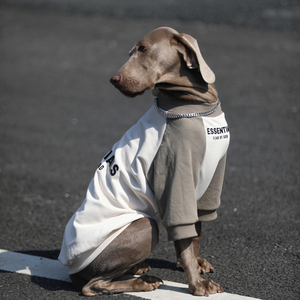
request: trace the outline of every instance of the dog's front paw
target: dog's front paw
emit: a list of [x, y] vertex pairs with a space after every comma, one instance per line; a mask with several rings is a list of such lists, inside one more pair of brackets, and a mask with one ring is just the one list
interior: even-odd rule
[[205, 280], [197, 281], [196, 284], [190, 284], [189, 286], [189, 290], [191, 294], [198, 296], [209, 296], [209, 294], [222, 293], [223, 293], [223, 289], [220, 287], [221, 286], [210, 279], [209, 280]]
[[135, 292], [136, 291], [151, 291], [158, 288], [161, 283], [162, 285], [163, 281], [159, 278], [155, 276], [143, 275], [135, 279], [135, 281], [133, 287]]
[[214, 273], [215, 271], [215, 270], [210, 263], [206, 260], [199, 257], [197, 259], [197, 265], [198, 263], [197, 268], [199, 273], [201, 273], [205, 274], [210, 272]]
[[[199, 257], [197, 257], [196, 260], [196, 266], [199, 273], [205, 274], [210, 272], [214, 273], [215, 271], [215, 270], [210, 263], [206, 260]], [[182, 268], [180, 261], [177, 261], [176, 263], [176, 267], [178, 268]]]

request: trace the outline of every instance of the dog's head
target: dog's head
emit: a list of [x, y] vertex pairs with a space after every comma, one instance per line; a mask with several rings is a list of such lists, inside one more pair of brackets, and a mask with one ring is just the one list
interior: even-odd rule
[[204, 60], [202, 56], [196, 40], [188, 34], [180, 34], [172, 28], [166, 27], [161, 27], [151, 32], [142, 39], [137, 42], [129, 54], [130, 58], [125, 64], [111, 79], [111, 83], [125, 95], [129, 97], [134, 97], [138, 95], [143, 94], [145, 90], [153, 89], [157, 83], [167, 83], [179, 85], [187, 85], [184, 81], [188, 76], [187, 74], [192, 70], [207, 84], [215, 82], [215, 76]]

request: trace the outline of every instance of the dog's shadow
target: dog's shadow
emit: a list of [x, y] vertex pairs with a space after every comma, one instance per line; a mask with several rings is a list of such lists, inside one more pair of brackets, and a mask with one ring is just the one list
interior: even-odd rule
[[152, 267], [150, 268], [159, 269], [163, 269], [174, 270], [178, 271], [183, 269], [177, 267], [176, 264], [165, 260], [159, 259], [147, 259], [144, 261]]

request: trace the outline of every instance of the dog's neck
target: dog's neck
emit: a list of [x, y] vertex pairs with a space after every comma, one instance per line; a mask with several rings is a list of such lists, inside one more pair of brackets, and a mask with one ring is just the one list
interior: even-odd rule
[[208, 84], [205, 86], [192, 87], [188, 86], [180, 86], [167, 83], [161, 83], [156, 85], [156, 89], [158, 89], [161, 94], [177, 99], [187, 102], [197, 104], [210, 103], [214, 103], [218, 100], [218, 95], [214, 85], [212, 84]]
[[197, 77], [198, 78], [179, 77], [179, 80], [172, 78], [168, 78], [167, 82], [163, 82], [157, 83], [155, 87], [159, 91], [158, 102], [159, 107], [170, 112], [175, 113], [185, 113], [204, 112], [212, 108], [216, 104], [218, 99], [218, 95], [215, 86], [212, 84], [208, 84], [204, 82], [200, 74], [199, 74], [201, 78]]
[[155, 85], [155, 87], [159, 92], [161, 96], [159, 100], [167, 99], [172, 98], [170, 99], [176, 100], [176, 103], [182, 103], [182, 105], [191, 105], [212, 104], [217, 102], [218, 98], [218, 94], [214, 84], [207, 84], [203, 79], [198, 69], [191, 70], [182, 64], [181, 63], [180, 67], [174, 69], [173, 71], [163, 75], [161, 77]]
[[210, 103], [209, 102], [203, 103], [205, 102], [188, 101], [183, 99], [177, 98], [173, 96], [167, 92], [163, 90], [159, 90], [160, 92], [158, 96], [157, 97], [157, 105], [162, 109], [166, 111], [170, 114], [178, 115], [179, 114], [205, 113], [211, 110], [216, 106], [218, 105], [218, 102]]

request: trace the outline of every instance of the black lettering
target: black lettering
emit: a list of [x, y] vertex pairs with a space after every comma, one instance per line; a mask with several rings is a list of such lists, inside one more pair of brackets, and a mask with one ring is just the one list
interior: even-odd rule
[[99, 170], [101, 170], [105, 167], [104, 166], [101, 162], [100, 165], [98, 167]]
[[108, 159], [106, 160], [107, 164], [108, 162], [110, 166], [112, 165], [115, 159], [115, 156], [113, 155]]
[[112, 150], [110, 150], [104, 157], [105, 160], [109, 157], [112, 152]]
[[227, 126], [223, 126], [225, 127], [208, 128], [207, 129], [207, 133], [208, 135], [215, 134], [222, 134], [228, 132], [229, 132], [229, 127]]
[[110, 171], [111, 176], [114, 176], [119, 169], [118, 165], [115, 164]]

